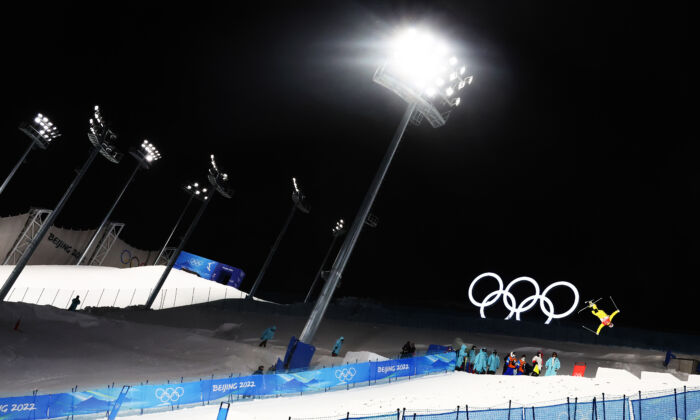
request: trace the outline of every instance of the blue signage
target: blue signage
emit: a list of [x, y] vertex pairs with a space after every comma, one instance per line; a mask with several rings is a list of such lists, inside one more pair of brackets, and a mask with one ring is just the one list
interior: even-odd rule
[[209, 259], [183, 251], [179, 255], [173, 267], [177, 269], [197, 275], [202, 278], [233, 287], [239, 288], [246, 274], [240, 269]]

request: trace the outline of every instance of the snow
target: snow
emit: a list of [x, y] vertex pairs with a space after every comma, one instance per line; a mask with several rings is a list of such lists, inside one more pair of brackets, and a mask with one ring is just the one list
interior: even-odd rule
[[[66, 266], [30, 265], [25, 268], [8, 295], [8, 301], [18, 301], [67, 308], [75, 295], [79, 295], [81, 300], [80, 308], [99, 306], [123, 307], [144, 304], [163, 272], [165, 266], [145, 266], [130, 268], [124, 268], [89, 266]], [[172, 269], [154, 304], [154, 309], [160, 309], [181, 306], [227, 298], [235, 299], [244, 298], [248, 295], [237, 289], [217, 283], [177, 269]], [[8, 277], [14, 266], [0, 266], [0, 280]]]
[[[160, 311], [101, 310], [103, 314], [65, 311], [48, 305], [7, 303], [0, 306], [0, 396], [28, 395], [36, 388], [41, 393], [64, 392], [77, 385], [83, 390], [123, 384], [156, 383], [213, 377], [226, 377], [230, 374], [249, 374], [261, 365], [268, 367], [284, 354], [289, 338], [302, 330], [307, 314], [286, 309], [285, 305], [246, 301], [228, 295], [228, 299], [192, 306], [188, 304]], [[519, 405], [544, 405], [571, 397], [586, 399], [604, 392], [609, 397], [700, 385], [700, 375], [683, 375], [663, 367], [664, 353], [652, 350], [543, 340], [535, 337], [516, 337], [469, 333], [464, 331], [402, 327], [377, 323], [363, 323], [327, 317], [321, 325], [314, 341], [317, 351], [311, 366], [327, 366], [395, 357], [408, 339], [420, 350], [433, 343], [447, 345], [465, 336], [463, 341], [499, 351], [500, 356], [510, 351], [530, 356], [541, 349], [547, 358], [555, 350], [562, 361], [561, 377], [513, 377], [478, 375], [456, 372], [354, 389], [298, 396], [232, 402], [229, 418], [258, 419], [326, 416], [386, 412], [399, 408], [449, 410], [469, 404], [470, 408], [503, 407], [510, 400]], [[121, 268], [28, 266], [16, 287], [67, 289], [121, 288], [125, 291], [139, 287], [153, 287], [163, 267]], [[144, 415], [145, 419], [212, 419], [219, 408], [215, 405]], [[225, 287], [173, 269], [165, 288], [216, 288]], [[277, 332], [266, 348], [258, 347], [260, 333], [271, 325], [277, 325]], [[340, 334], [346, 337], [340, 357], [330, 357], [330, 350]], [[586, 362], [587, 368], [584, 378], [570, 376], [575, 362]], [[0, 276], [7, 274], [7, 267], [0, 267]], [[12, 330], [20, 318], [20, 331]]]

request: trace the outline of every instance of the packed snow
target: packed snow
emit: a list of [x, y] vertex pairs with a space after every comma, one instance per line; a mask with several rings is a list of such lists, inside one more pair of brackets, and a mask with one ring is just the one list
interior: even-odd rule
[[[30, 265], [25, 268], [8, 295], [7, 301], [50, 305], [66, 309], [76, 295], [80, 296], [79, 309], [94, 306], [124, 307], [144, 304], [163, 272], [165, 266], [146, 266], [130, 268], [101, 267], [97, 266], [70, 266]], [[155, 300], [153, 309], [162, 309], [222, 299], [234, 299], [245, 298], [247, 294], [235, 288], [204, 279], [184, 271], [173, 269]], [[0, 266], [0, 280], [8, 277], [14, 266]]]

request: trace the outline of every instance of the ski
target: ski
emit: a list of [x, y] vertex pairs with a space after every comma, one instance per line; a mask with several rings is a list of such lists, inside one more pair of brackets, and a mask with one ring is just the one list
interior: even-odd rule
[[596, 333], [597, 332], [587, 327], [582, 325], [582, 329], [583, 328], [587, 330], [596, 335], [599, 335]]
[[603, 298], [599, 298], [595, 300], [590, 300], [585, 302], [586, 304], [586, 306], [585, 306], [578, 311], [578, 313], [581, 313], [582, 311], [590, 308], [590, 306], [588, 306], [589, 303], [593, 303], [594, 304], [601, 300]]

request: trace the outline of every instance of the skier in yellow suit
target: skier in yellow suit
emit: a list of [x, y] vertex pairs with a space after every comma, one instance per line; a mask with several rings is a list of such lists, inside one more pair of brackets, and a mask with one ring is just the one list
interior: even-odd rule
[[613, 313], [609, 315], [604, 311], [598, 308], [596, 304], [590, 301], [588, 307], [591, 308], [592, 314], [596, 316], [600, 319], [601, 323], [596, 332], [596, 335], [600, 335], [599, 334], [603, 328], [603, 327], [607, 326], [611, 328], [613, 327], [612, 321], [613, 317], [621, 311], [617, 308]]

